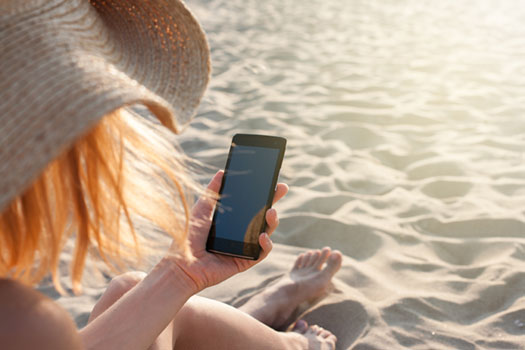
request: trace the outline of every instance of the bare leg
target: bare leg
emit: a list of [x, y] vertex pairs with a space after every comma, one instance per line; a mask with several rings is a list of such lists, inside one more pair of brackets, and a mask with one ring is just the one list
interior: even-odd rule
[[302, 320], [292, 332], [279, 332], [265, 325], [249, 315], [224, 303], [196, 296], [191, 298], [175, 319], [174, 324], [175, 332], [174, 336], [176, 340], [174, 349], [184, 349], [249, 350], [294, 349], [335, 349], [336, 338], [328, 331], [316, 326], [310, 327]]
[[330, 248], [326, 247], [321, 250], [313, 250], [300, 254], [296, 260], [292, 270], [276, 283], [270, 286], [260, 293], [254, 296], [239, 308], [265, 324], [275, 329], [282, 329], [288, 326], [290, 323], [289, 319], [295, 309], [302, 303], [322, 296], [329, 286], [333, 275], [341, 268], [342, 258], [341, 252], [333, 251]]
[[[278, 314], [282, 305], [281, 293], [284, 290], [288, 292], [292, 289], [300, 289], [301, 293], [288, 293], [287, 295], [302, 301], [320, 295], [327, 287], [333, 274], [339, 269], [341, 261], [340, 253], [323, 250], [300, 255], [291, 273], [269, 289], [246, 303], [245, 313], [223, 303], [196, 296], [192, 297], [179, 312], [174, 319], [150, 349], [248, 349], [334, 349], [336, 339], [330, 332], [316, 326], [309, 327], [304, 321], [298, 322], [293, 332], [278, 332], [261, 322], [264, 318], [271, 325], [276, 315], [268, 312], [261, 313], [261, 302], [272, 295], [279, 296], [275, 305], [271, 300], [266, 303], [266, 308]], [[109, 307], [144, 277], [145, 273], [129, 273], [117, 277], [112, 281], [106, 292], [95, 306], [90, 317], [89, 323]], [[291, 314], [298, 304], [291, 308], [285, 307], [283, 312]], [[293, 280], [300, 288], [290, 288], [291, 284], [289, 278]], [[327, 267], [321, 270], [321, 266], [328, 260]], [[321, 278], [321, 283], [312, 283], [317, 278]]]
[[[327, 247], [322, 250], [309, 251], [298, 256], [292, 270], [275, 284], [253, 297], [246, 303], [237, 309], [216, 301], [198, 297], [192, 297], [175, 319], [175, 349], [247, 349], [335, 349], [336, 337], [328, 331], [314, 325], [310, 327], [302, 320], [295, 325], [294, 332], [276, 332], [273, 328], [288, 326], [286, 322], [300, 303], [320, 296], [326, 291], [334, 274], [341, 268], [342, 254]], [[255, 323], [254, 318], [260, 321]]]
[[[133, 271], [118, 276], [112, 279], [107, 289], [94, 307], [87, 322], [91, 322], [106, 310], [126, 293], [142, 280], [146, 275], [146, 273], [137, 271]], [[149, 350], [172, 349], [174, 341], [173, 338], [173, 321], [168, 326], [159, 336], [156, 340], [155, 343], [150, 346]]]

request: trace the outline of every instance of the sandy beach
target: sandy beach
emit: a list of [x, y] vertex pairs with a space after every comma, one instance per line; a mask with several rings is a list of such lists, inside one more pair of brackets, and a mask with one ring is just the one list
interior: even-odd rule
[[[333, 332], [339, 337], [338, 349], [525, 349], [525, 6], [521, 1], [317, 0], [305, 1], [192, 0], [187, 2], [207, 32], [212, 53], [213, 77], [198, 114], [178, 140], [185, 153], [208, 166], [198, 177], [204, 184], [216, 170], [224, 166], [231, 137], [237, 132], [278, 135], [289, 139], [280, 179], [290, 185], [290, 192], [277, 206], [281, 222], [273, 240], [277, 245], [269, 258], [255, 268], [202, 293], [235, 306], [288, 270], [298, 252], [327, 245], [344, 253], [344, 262], [326, 299], [300, 308], [296, 314]], [[87, 273], [84, 295], [60, 297], [47, 286], [40, 288], [71, 312], [79, 326], [84, 325], [92, 307], [105, 288]], [[65, 273], [70, 256], [65, 255], [61, 267]]]

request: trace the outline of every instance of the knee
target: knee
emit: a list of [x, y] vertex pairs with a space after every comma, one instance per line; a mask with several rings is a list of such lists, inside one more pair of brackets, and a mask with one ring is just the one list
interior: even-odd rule
[[201, 302], [204, 298], [197, 296], [193, 296], [187, 300], [183, 307], [179, 311], [173, 322], [173, 335], [176, 345], [175, 349], [183, 349], [192, 348], [186, 342], [186, 334], [191, 333], [190, 329], [198, 329], [202, 324], [206, 324], [206, 320], [201, 320], [203, 311], [203, 306]]
[[202, 322], [208, 318], [216, 309], [217, 301], [196, 295], [194, 295], [185, 303], [183, 307], [179, 312], [180, 317], [178, 318], [183, 320], [184, 323], [191, 324], [198, 324]]
[[135, 271], [122, 274], [113, 278], [109, 284], [106, 290], [94, 307], [88, 320], [89, 323], [105, 311], [114, 303], [141, 281], [147, 274], [143, 272]]
[[144, 279], [147, 274], [145, 272], [137, 271], [130, 271], [117, 276], [112, 279], [108, 285], [107, 292], [112, 294], [116, 294], [120, 296], [124, 294], [131, 289], [141, 281]]

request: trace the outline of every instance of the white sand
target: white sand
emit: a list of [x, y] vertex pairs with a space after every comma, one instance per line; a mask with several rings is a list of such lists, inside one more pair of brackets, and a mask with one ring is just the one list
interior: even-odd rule
[[[317, 248], [328, 245], [345, 253], [344, 266], [336, 276], [334, 292], [303, 317], [333, 331], [339, 338], [338, 349], [525, 349], [525, 84], [525, 6], [520, 2], [471, 1], [461, 0], [434, 1], [326, 0], [297, 1], [195, 0], [189, 3], [208, 33], [212, 50], [214, 72], [212, 82], [198, 117], [179, 139], [186, 152], [215, 169], [224, 165], [230, 138], [235, 132], [264, 133], [285, 136], [289, 142], [281, 177], [291, 188], [289, 195], [277, 206], [282, 220], [274, 241], [288, 245]], [[235, 305], [289, 268], [299, 249], [278, 245], [268, 260], [256, 268], [203, 293]], [[102, 288], [87, 288], [84, 296], [58, 299], [73, 313], [81, 326]]]

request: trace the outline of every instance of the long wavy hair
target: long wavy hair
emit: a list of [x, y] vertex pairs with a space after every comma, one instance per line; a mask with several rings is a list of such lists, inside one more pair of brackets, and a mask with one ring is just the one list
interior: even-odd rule
[[136, 221], [147, 220], [171, 236], [179, 249], [173, 254], [186, 254], [188, 249], [186, 240], [189, 230], [191, 202], [196, 192], [202, 191], [200, 186], [186, 174], [184, 156], [162, 132], [160, 126], [122, 108], [106, 116], [51, 163], [26, 191], [13, 200], [0, 215], [0, 276], [13, 278], [27, 284], [35, 284], [50, 272], [55, 288], [63, 294], [59, 278], [58, 266], [61, 251], [69, 237], [74, 236], [75, 247], [71, 264], [71, 276], [75, 293], [80, 291], [82, 275], [88, 253], [100, 258], [113, 270], [120, 270], [129, 265], [136, 265], [145, 251], [152, 248], [151, 240], [144, 237], [134, 229]]

